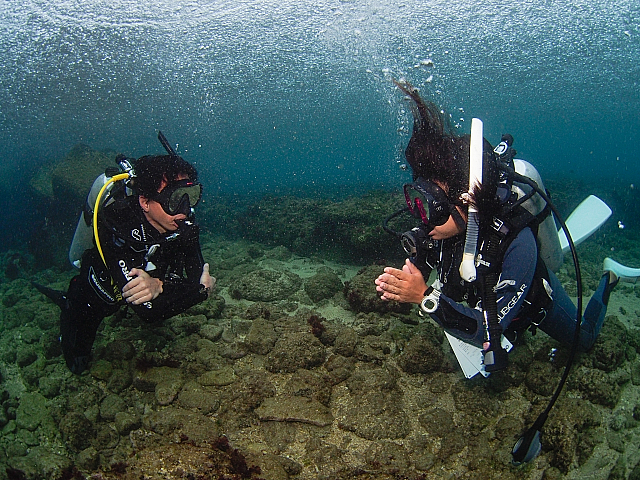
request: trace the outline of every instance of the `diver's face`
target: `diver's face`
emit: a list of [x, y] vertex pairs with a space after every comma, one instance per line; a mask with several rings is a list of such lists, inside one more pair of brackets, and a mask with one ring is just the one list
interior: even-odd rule
[[[153, 227], [161, 233], [176, 231], [179, 227], [177, 222], [186, 219], [186, 215], [181, 213], [174, 215], [167, 214], [162, 207], [159, 202], [147, 198], [141, 195], [139, 198], [139, 202], [146, 218]], [[158, 191], [161, 192], [168, 184], [164, 179]], [[189, 177], [186, 175], [180, 175], [176, 180], [183, 180]]]
[[168, 215], [157, 201], [147, 199], [143, 196], [139, 196], [140, 204], [143, 209], [145, 216], [151, 225], [160, 233], [164, 233], [177, 230], [178, 226], [177, 222], [186, 218], [186, 215], [181, 213], [174, 216]]

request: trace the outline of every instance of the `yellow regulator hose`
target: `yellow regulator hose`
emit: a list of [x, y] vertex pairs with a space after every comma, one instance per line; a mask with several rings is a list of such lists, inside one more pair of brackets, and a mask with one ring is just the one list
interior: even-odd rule
[[129, 178], [129, 173], [122, 173], [114, 176], [109, 179], [103, 186], [99, 192], [97, 196], [94, 208], [93, 215], [93, 221], [94, 237], [98, 251], [106, 267], [108, 267], [102, 250], [100, 240], [99, 241], [97, 218], [98, 220], [98, 211], [101, 200], [104, 192], [108, 186], [112, 183], [116, 181], [123, 180]]

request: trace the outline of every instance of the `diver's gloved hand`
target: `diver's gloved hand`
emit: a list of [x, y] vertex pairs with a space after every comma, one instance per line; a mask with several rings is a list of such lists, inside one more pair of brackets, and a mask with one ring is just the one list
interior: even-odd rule
[[145, 270], [134, 268], [130, 270], [130, 275], [135, 278], [131, 280], [123, 287], [122, 292], [124, 299], [129, 303], [135, 305], [139, 305], [157, 298], [163, 291], [163, 282], [156, 278], [150, 276]]
[[417, 267], [408, 259], [401, 270], [390, 267], [385, 267], [384, 273], [375, 280], [376, 289], [381, 295], [381, 300], [394, 300], [405, 303], [411, 303], [420, 304], [424, 297], [427, 288], [424, 277]]
[[204, 263], [202, 274], [200, 280], [200, 284], [203, 285], [208, 294], [215, 288], [216, 282], [216, 278], [211, 276], [209, 273], [209, 263]]

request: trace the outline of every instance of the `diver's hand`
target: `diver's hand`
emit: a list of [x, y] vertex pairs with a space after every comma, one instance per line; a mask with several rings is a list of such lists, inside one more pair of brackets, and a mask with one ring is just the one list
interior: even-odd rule
[[208, 295], [215, 288], [216, 282], [216, 278], [211, 276], [209, 273], [209, 263], [204, 263], [202, 274], [200, 280], [200, 284], [204, 286], [207, 290]]
[[123, 296], [127, 302], [135, 305], [139, 305], [157, 298], [159, 294], [163, 292], [163, 282], [156, 278], [152, 277], [145, 271], [141, 269], [135, 268], [130, 271], [130, 275], [135, 278], [131, 280], [123, 287], [122, 292]]
[[404, 266], [401, 270], [390, 267], [385, 267], [384, 272], [375, 281], [376, 289], [381, 295], [381, 300], [394, 300], [405, 303], [414, 303], [419, 304], [424, 297], [424, 293], [427, 288], [424, 278], [420, 271], [407, 259]]

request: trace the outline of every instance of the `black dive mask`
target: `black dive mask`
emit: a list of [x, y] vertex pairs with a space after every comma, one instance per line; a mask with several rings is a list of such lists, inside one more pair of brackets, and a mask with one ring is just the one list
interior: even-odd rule
[[168, 215], [174, 216], [182, 213], [189, 217], [192, 208], [196, 206], [200, 200], [202, 195], [202, 185], [199, 183], [195, 183], [187, 179], [174, 182], [167, 186], [152, 199], [157, 201]]

